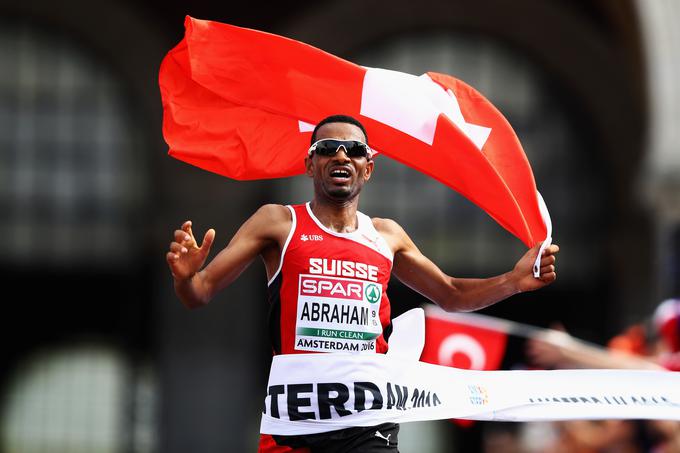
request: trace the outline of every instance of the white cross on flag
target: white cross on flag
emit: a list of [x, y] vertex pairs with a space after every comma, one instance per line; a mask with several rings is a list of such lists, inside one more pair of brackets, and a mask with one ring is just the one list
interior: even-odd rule
[[550, 223], [537, 191], [530, 165], [513, 130], [501, 113], [475, 89], [451, 76], [431, 72], [418, 76], [383, 69], [362, 67], [300, 42], [268, 33], [187, 17], [185, 38], [164, 58], [159, 78], [164, 110], [163, 131], [170, 155], [186, 162], [234, 179], [257, 179], [293, 176], [304, 172], [304, 160], [314, 125], [332, 114], [347, 114], [360, 120], [366, 126], [371, 148], [434, 178], [468, 198], [530, 247], [550, 236]]

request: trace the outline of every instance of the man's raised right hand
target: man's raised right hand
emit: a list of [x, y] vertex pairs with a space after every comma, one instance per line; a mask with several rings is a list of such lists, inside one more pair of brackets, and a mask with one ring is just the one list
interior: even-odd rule
[[174, 241], [170, 243], [169, 251], [165, 256], [174, 279], [179, 282], [187, 280], [193, 277], [202, 267], [209, 253], [215, 237], [215, 229], [210, 229], [206, 232], [200, 248], [195, 239], [191, 228], [192, 222], [187, 220], [179, 230], [174, 231]]

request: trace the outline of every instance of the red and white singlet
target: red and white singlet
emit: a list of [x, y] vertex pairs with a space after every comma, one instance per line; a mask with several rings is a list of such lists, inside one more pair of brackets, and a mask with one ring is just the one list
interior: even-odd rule
[[387, 338], [391, 332], [390, 305], [386, 292], [392, 266], [393, 255], [384, 238], [377, 232], [368, 216], [357, 211], [358, 228], [350, 233], [337, 233], [326, 227], [315, 217], [308, 202], [304, 205], [288, 206], [292, 215], [292, 226], [282, 251], [279, 268], [269, 282], [268, 288], [270, 305], [269, 325], [274, 354], [322, 352], [385, 353], [387, 349]]

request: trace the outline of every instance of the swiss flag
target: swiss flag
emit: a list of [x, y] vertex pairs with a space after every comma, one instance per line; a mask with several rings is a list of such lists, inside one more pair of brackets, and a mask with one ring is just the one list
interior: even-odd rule
[[356, 117], [365, 125], [372, 148], [444, 183], [478, 205], [500, 224], [530, 247], [550, 236], [549, 220], [540, 200], [529, 163], [513, 130], [499, 111], [475, 89], [449, 75], [429, 73], [418, 76], [384, 69], [362, 67], [300, 42], [263, 32], [187, 17], [185, 38], [163, 59], [159, 79], [164, 112], [163, 133], [171, 156], [234, 179], [256, 179], [292, 176], [304, 173], [303, 159], [310, 144], [310, 132], [322, 118], [335, 114], [346, 114]]
[[421, 357], [421, 361], [439, 365], [448, 366], [465, 369], [486, 370], [495, 370], [499, 369], [505, 353], [507, 341], [507, 335], [504, 331], [483, 325], [476, 318], [463, 314], [451, 314], [433, 306], [427, 306], [425, 313], [425, 345]]

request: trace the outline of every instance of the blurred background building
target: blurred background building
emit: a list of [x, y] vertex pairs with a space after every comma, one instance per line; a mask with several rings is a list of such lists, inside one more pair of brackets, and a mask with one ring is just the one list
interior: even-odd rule
[[[268, 31], [306, 42], [357, 63], [419, 74], [431, 70], [452, 74], [480, 90], [506, 115], [520, 137], [553, 218], [555, 241], [561, 245], [558, 283], [538, 293], [517, 296], [485, 311], [489, 314], [541, 326], [559, 319], [577, 336], [601, 343], [625, 326], [648, 316], [661, 298], [680, 294], [680, 33], [680, 3], [676, 0], [420, 0], [348, 0], [257, 3], [196, 1], [81, 1], [0, 0], [0, 217], [3, 324], [0, 357], [0, 452], [181, 452], [254, 451], [269, 358], [264, 268], [256, 263], [208, 307], [191, 312], [183, 308], [174, 295], [164, 256], [174, 228], [192, 218], [198, 235], [210, 227], [217, 228], [216, 250], [224, 246], [241, 222], [265, 202], [294, 203], [308, 200], [312, 189], [306, 178], [237, 183], [168, 158], [161, 131], [162, 114], [157, 78], [161, 58], [182, 38], [185, 14]], [[380, 158], [376, 174], [362, 198], [362, 211], [399, 220], [427, 256], [457, 276], [486, 276], [509, 270], [524, 246], [471, 203], [450, 190], [405, 167]], [[480, 423], [465, 432], [445, 422], [404, 426], [402, 451], [482, 451], [495, 427]], [[424, 301], [395, 281], [390, 290], [397, 314]]]

